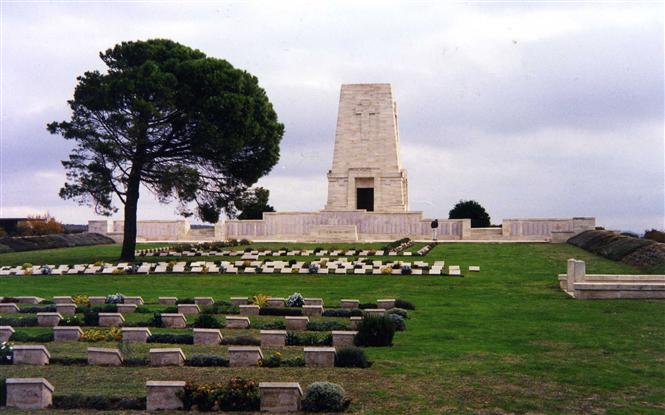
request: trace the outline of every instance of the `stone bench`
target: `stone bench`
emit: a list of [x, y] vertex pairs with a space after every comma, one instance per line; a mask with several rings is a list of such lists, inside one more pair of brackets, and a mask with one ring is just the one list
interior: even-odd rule
[[99, 319], [99, 323], [98, 323], [100, 327], [119, 327], [124, 323], [125, 319], [121, 313], [99, 313], [98, 315]]
[[76, 308], [77, 308], [76, 304], [72, 303], [62, 303], [60, 304], [56, 304], [56, 312], [60, 313], [61, 314], [74, 315], [76, 312]]
[[214, 303], [214, 299], [211, 297], [194, 297], [195, 304], [200, 305], [213, 305]]
[[237, 306], [249, 304], [249, 298], [247, 297], [230, 297], [230, 303]]
[[122, 314], [126, 314], [133, 313], [135, 312], [138, 306], [135, 304], [117, 304], [117, 312]]
[[280, 413], [295, 412], [300, 411], [303, 393], [299, 383], [293, 382], [259, 382], [260, 402], [260, 412]]
[[149, 350], [150, 360], [150, 366], [183, 366], [186, 359], [182, 349], [178, 348], [153, 348]]
[[223, 337], [219, 329], [194, 328], [193, 331], [193, 339], [195, 345], [203, 344], [206, 345], [218, 345], [222, 343]]
[[225, 318], [226, 324], [226, 328], [233, 329], [246, 329], [250, 328], [250, 320], [248, 317], [226, 316]]
[[144, 303], [143, 298], [140, 296], [126, 296], [128, 297], [124, 297], [124, 304], [128, 304], [143, 305]]
[[332, 342], [334, 347], [354, 346], [354, 338], [358, 331], [340, 331], [332, 330]]
[[53, 327], [57, 326], [62, 318], [62, 315], [56, 312], [44, 312], [42, 313], [37, 313], [38, 326], [43, 327]]
[[304, 350], [305, 363], [306, 367], [334, 367], [336, 351], [334, 347], [305, 347]]
[[13, 303], [0, 303], [0, 314], [12, 314], [19, 313], [20, 309], [17, 304]]
[[343, 299], [341, 300], [340, 301], [340, 305], [342, 308], [349, 309], [355, 309], [359, 308], [359, 304], [360, 304], [359, 300], [353, 299]]
[[263, 356], [261, 349], [257, 346], [228, 346], [229, 360], [229, 367], [240, 367], [257, 366], [259, 361]]
[[350, 319], [350, 325], [351, 329], [355, 330], [358, 326], [361, 321], [362, 321], [363, 317], [361, 316], [351, 316]]
[[323, 306], [321, 305], [305, 305], [302, 307], [302, 311], [303, 315], [308, 316], [320, 317], [323, 313]]
[[54, 296], [53, 298], [53, 302], [56, 304], [68, 304], [73, 303], [73, 300], [71, 296]]
[[147, 381], [146, 384], [147, 395], [146, 400], [146, 407], [147, 411], [167, 410], [175, 410], [183, 408], [183, 402], [178, 396], [179, 393], [183, 392], [186, 384], [184, 381]]
[[133, 343], [147, 343], [148, 339], [152, 334], [149, 328], [143, 327], [122, 327], [122, 338], [124, 342]]
[[54, 391], [53, 385], [43, 378], [6, 378], [6, 406], [22, 409], [43, 409], [52, 405], [52, 395]]
[[252, 305], [242, 304], [244, 305], [239, 305], [240, 315], [243, 316], [259, 315], [260, 311], [260, 306], [256, 305]]
[[105, 304], [106, 302], [106, 297], [104, 296], [90, 296], [89, 295], [88, 300], [91, 305], [98, 305]]
[[286, 330], [306, 330], [307, 326], [309, 322], [309, 317], [305, 316], [286, 316], [285, 319]]
[[382, 308], [377, 308], [375, 309], [365, 309], [364, 308], [363, 313], [365, 316], [378, 317], [384, 316], [386, 310]]
[[57, 326], [53, 328], [54, 341], [58, 342], [65, 341], [79, 341], [81, 336], [83, 333], [82, 329], [78, 326]]
[[0, 342], [7, 342], [15, 332], [15, 330], [10, 326], [0, 326]]
[[122, 365], [123, 360], [122, 355], [119, 349], [107, 348], [87, 347], [87, 359], [89, 365], [116, 366]]
[[168, 305], [175, 305], [177, 302], [177, 297], [159, 297], [158, 300], [159, 304]]
[[171, 328], [185, 328], [187, 324], [187, 321], [184, 315], [180, 313], [161, 313], [161, 319], [164, 327]]
[[13, 348], [13, 364], [18, 365], [48, 365], [50, 361], [50, 354], [45, 346], [41, 345], [15, 345]]
[[260, 330], [261, 347], [268, 347], [283, 348], [286, 344], [287, 330]]
[[378, 299], [377, 302], [377, 308], [380, 309], [390, 309], [395, 307], [395, 299]]
[[178, 313], [185, 315], [197, 315], [200, 313], [200, 309], [198, 305], [196, 304], [178, 304], [177, 307], [178, 309]]

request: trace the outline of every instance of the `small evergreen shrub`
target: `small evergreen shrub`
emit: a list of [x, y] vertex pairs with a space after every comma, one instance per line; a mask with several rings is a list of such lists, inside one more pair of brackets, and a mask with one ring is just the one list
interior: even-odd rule
[[395, 330], [398, 331], [405, 331], [406, 329], [406, 322], [404, 318], [397, 314], [387, 314], [388, 318], [392, 320], [395, 325]]
[[50, 305], [46, 306], [24, 306], [20, 308], [19, 313], [36, 314], [34, 313], [45, 312], [56, 312], [57, 310], [55, 305]]
[[227, 336], [223, 338], [221, 344], [226, 345], [239, 345], [256, 346], [260, 346], [260, 339], [247, 335], [242, 335], [238, 336]]
[[147, 342], [150, 343], [180, 344], [193, 344], [193, 335], [189, 334], [158, 333], [155, 333], [148, 337]]
[[11, 343], [7, 342], [3, 342], [1, 343], [0, 344], [0, 365], [8, 365], [12, 364], [13, 360], [13, 346]]
[[359, 309], [355, 309], [333, 308], [326, 308], [322, 314], [322, 316], [327, 317], [333, 317], [348, 318], [352, 316], [362, 316], [362, 311]]
[[51, 364], [56, 364], [65, 366], [82, 365], [87, 365], [87, 358], [81, 357], [68, 357], [58, 356], [54, 356], [49, 359]]
[[189, 358], [186, 363], [188, 366], [205, 367], [229, 367], [229, 360], [221, 356], [209, 355], [200, 354], [196, 354]]
[[357, 346], [380, 347], [387, 346], [391, 346], [396, 329], [395, 324], [391, 318], [387, 316], [375, 317], [377, 316], [367, 316], [358, 323], [357, 329], [357, 333], [354, 339], [354, 344]]
[[364, 351], [357, 347], [344, 347], [337, 349], [335, 360], [335, 367], [358, 368], [368, 368], [373, 364], [367, 358]]
[[25, 327], [33, 327], [38, 325], [38, 321], [36, 316], [30, 316], [26, 317], [15, 318], [11, 317], [0, 317], [0, 326]]
[[140, 410], [142, 411], [146, 409], [146, 399], [143, 397], [139, 398], [127, 397], [88, 396], [87, 396], [76, 394], [72, 395], [53, 395], [53, 408], [65, 410], [78, 409], [109, 410]]
[[256, 322], [252, 323], [252, 328], [264, 330], [282, 330], [286, 328], [285, 322], [282, 320], [275, 320], [277, 321], [263, 322]]
[[328, 333], [324, 335], [320, 333], [307, 333], [303, 332], [289, 331], [285, 339], [286, 345], [293, 346], [328, 346], [332, 345], [332, 334]]
[[9, 340], [11, 341], [25, 343], [44, 343], [53, 341], [54, 337], [52, 332], [41, 333], [33, 335], [25, 332], [18, 331], [18, 332], [13, 333]]
[[153, 313], [153, 315], [149, 322], [148, 322], [147, 326], [154, 327], [158, 328], [163, 327], [163, 323], [162, 318], [160, 313]]
[[408, 312], [404, 309], [403, 309], [395, 307], [386, 311], [386, 314], [395, 314], [400, 316], [405, 319], [409, 318], [408, 317]]
[[343, 330], [348, 330], [348, 325], [338, 321], [311, 321], [307, 323], [307, 330], [314, 331], [322, 331]]
[[395, 300], [395, 307], [407, 310], [415, 310], [415, 306], [410, 302], [399, 298]]
[[190, 410], [195, 409], [199, 411], [258, 411], [260, 402], [259, 395], [258, 382], [237, 377], [233, 377], [225, 384], [199, 384], [187, 383], [183, 391], [178, 394], [182, 401], [185, 410]]
[[84, 325], [87, 326], [98, 326], [99, 324], [99, 313], [97, 312], [90, 311], [86, 311], [83, 313], [83, 317]]
[[6, 406], [6, 378], [0, 378], [0, 407], [2, 407]]
[[350, 403], [345, 397], [345, 391], [340, 385], [327, 382], [316, 382], [311, 384], [306, 388], [302, 404], [303, 409], [308, 412], [341, 412], [347, 409]]
[[192, 298], [182, 298], [184, 299], [180, 299], [176, 300], [176, 305], [181, 304], [195, 304], [195, 300]]
[[193, 327], [200, 328], [220, 328], [224, 325], [211, 314], [199, 314], [193, 323]]
[[302, 316], [302, 310], [298, 308], [274, 307], [261, 307], [259, 311], [259, 315], [278, 316]]

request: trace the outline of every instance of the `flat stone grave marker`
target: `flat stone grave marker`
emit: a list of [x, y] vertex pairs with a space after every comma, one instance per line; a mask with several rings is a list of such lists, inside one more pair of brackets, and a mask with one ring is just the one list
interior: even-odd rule
[[194, 297], [195, 304], [198, 305], [213, 305], [214, 303], [214, 299], [211, 297]]
[[61, 314], [74, 315], [76, 312], [76, 304], [72, 303], [68, 304], [56, 304], [56, 311]]
[[161, 317], [164, 327], [173, 328], [185, 328], [187, 324], [186, 318], [184, 314], [180, 313], [161, 313]]
[[179, 393], [183, 392], [186, 384], [184, 381], [147, 381], [146, 384], [147, 395], [146, 400], [146, 407], [147, 411], [169, 410], [183, 409], [183, 402], [178, 396]]
[[53, 385], [43, 378], [8, 378], [6, 381], [6, 406], [22, 409], [43, 409], [52, 405], [52, 395], [54, 391]]
[[200, 309], [198, 305], [196, 304], [179, 304], [177, 305], [178, 311], [178, 313], [185, 315], [197, 315], [200, 313]]
[[107, 348], [87, 347], [87, 357], [89, 365], [114, 366], [118, 366], [122, 365], [123, 359], [121, 353], [119, 349]]
[[359, 308], [359, 304], [360, 304], [359, 300], [355, 299], [343, 299], [341, 300], [340, 301], [340, 306], [343, 308], [350, 309], [354, 309]]
[[259, 361], [263, 356], [260, 347], [256, 346], [228, 346], [229, 358], [229, 367], [240, 367], [257, 366]]
[[149, 352], [150, 358], [150, 362], [151, 366], [183, 366], [186, 360], [184, 354], [180, 348], [152, 348]]
[[68, 304], [73, 303], [73, 300], [71, 296], [54, 296], [53, 299], [54, 303], [57, 304]]
[[209, 345], [218, 345], [222, 343], [223, 337], [219, 329], [194, 328], [193, 331], [194, 344], [196, 345], [200, 344]]
[[308, 316], [314, 316], [318, 317], [322, 316], [323, 310], [323, 306], [319, 305], [305, 305], [302, 307], [302, 311], [303, 315]]
[[39, 297], [33, 296], [17, 296], [16, 299], [19, 304], [39, 304], [43, 299]]
[[480, 266], [469, 266], [469, 271], [472, 272], [480, 272]]
[[285, 301], [287, 301], [283, 298], [279, 298], [269, 297], [267, 300], [267, 306], [274, 307], [284, 307], [285, 305]]
[[10, 337], [14, 334], [15, 330], [10, 326], [0, 326], [0, 342], [5, 342], [9, 341]]
[[99, 323], [98, 323], [100, 327], [117, 327], [122, 326], [125, 320], [121, 313], [99, 313]]
[[144, 303], [143, 298], [140, 296], [128, 296], [124, 298], [124, 304], [128, 304], [143, 305]]
[[322, 298], [304, 298], [304, 305], [317, 305], [322, 306], [324, 305], [323, 300]]
[[350, 326], [353, 330], [357, 329], [359, 323], [362, 321], [363, 317], [361, 316], [351, 316], [350, 319]]
[[123, 327], [122, 330], [123, 341], [130, 343], [147, 343], [148, 339], [152, 334], [148, 327]]
[[58, 342], [65, 341], [79, 341], [81, 336], [83, 333], [82, 329], [78, 326], [57, 326], [53, 328], [54, 341]]
[[247, 317], [225, 316], [226, 328], [233, 329], [248, 329], [250, 326], [250, 319]]
[[13, 303], [0, 303], [0, 314], [13, 314], [17, 313], [21, 310], [20, 309], [17, 304]]
[[358, 331], [340, 331], [332, 330], [333, 347], [354, 346], [354, 338]]
[[177, 301], [177, 297], [159, 297], [158, 300], [159, 304], [170, 305], [175, 305]]
[[304, 349], [305, 363], [306, 367], [334, 367], [336, 351], [334, 347], [305, 347]]
[[243, 305], [245, 305], [249, 303], [249, 298], [247, 297], [230, 297], [230, 302], [234, 305], [238, 306]]
[[306, 330], [307, 325], [309, 321], [309, 317], [305, 316], [286, 316], [285, 319], [286, 330]]
[[268, 347], [283, 348], [286, 344], [287, 330], [260, 330], [261, 347]]
[[260, 412], [278, 413], [299, 412], [301, 408], [301, 402], [303, 393], [299, 383], [293, 382], [259, 382], [260, 402]]
[[94, 305], [105, 304], [106, 302], [106, 297], [104, 296], [89, 296], [88, 298], [89, 304]]
[[43, 312], [41, 313], [37, 313], [38, 326], [43, 327], [52, 327], [57, 326], [62, 318], [62, 314], [55, 312]]
[[245, 304], [243, 305], [239, 305], [240, 315], [243, 316], [259, 315], [260, 310], [260, 306], [256, 305], [251, 305]]
[[18, 365], [48, 365], [50, 361], [50, 354], [45, 346], [41, 345], [13, 345], [13, 364]]
[[377, 308], [375, 309], [365, 309], [363, 310], [363, 314], [367, 316], [380, 317], [385, 315], [385, 309], [381, 308]]
[[138, 306], [135, 304], [117, 304], [117, 312], [122, 314], [126, 314], [133, 313], [135, 312]]
[[378, 299], [377, 302], [377, 308], [381, 309], [390, 309], [395, 307], [395, 299]]

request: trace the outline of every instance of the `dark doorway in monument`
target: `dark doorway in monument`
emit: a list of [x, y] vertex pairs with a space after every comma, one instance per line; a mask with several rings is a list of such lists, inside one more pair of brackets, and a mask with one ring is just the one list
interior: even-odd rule
[[357, 193], [356, 197], [357, 203], [357, 209], [364, 209], [368, 211], [374, 211], [374, 188], [356, 188]]

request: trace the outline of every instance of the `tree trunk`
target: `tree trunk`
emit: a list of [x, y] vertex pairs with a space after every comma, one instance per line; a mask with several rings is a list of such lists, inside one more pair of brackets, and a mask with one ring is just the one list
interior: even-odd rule
[[137, 209], [139, 196], [140, 176], [140, 168], [136, 170], [133, 166], [128, 179], [127, 190], [124, 211], [124, 230], [122, 250], [120, 260], [127, 261], [133, 261], [135, 256], [137, 229]]

